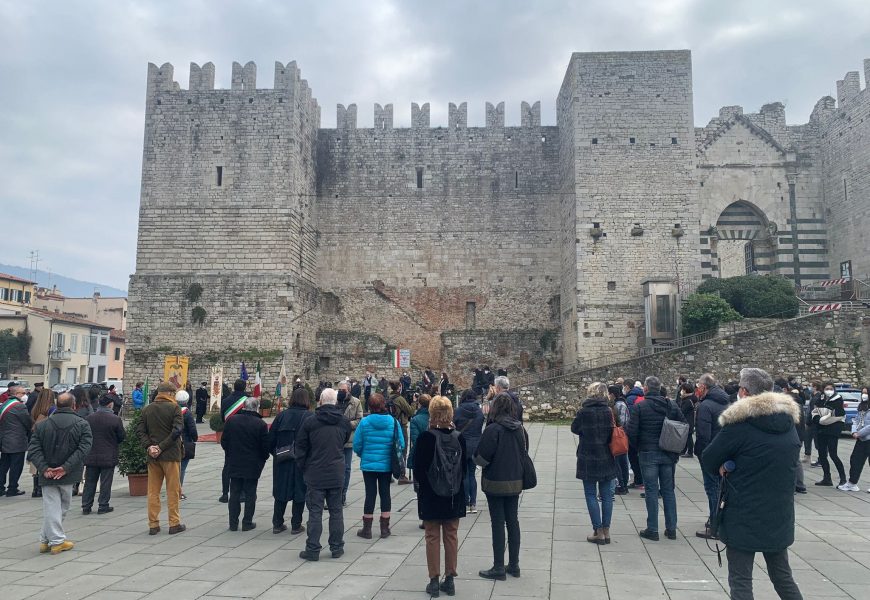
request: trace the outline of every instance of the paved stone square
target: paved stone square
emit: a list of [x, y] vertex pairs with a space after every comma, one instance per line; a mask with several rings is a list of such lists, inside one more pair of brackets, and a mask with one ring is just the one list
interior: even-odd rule
[[[75, 550], [55, 556], [37, 554], [42, 503], [29, 497], [30, 480], [24, 480], [27, 497], [0, 500], [0, 599], [44, 598], [132, 600], [142, 598], [247, 598], [305, 600], [426, 598], [425, 553], [411, 486], [394, 486], [393, 537], [364, 541], [354, 535], [361, 518], [363, 490], [356, 459], [346, 515], [346, 555], [333, 561], [325, 551], [318, 563], [306, 563], [297, 557], [305, 535], [271, 534], [271, 464], [260, 481], [256, 531], [227, 532], [227, 505], [218, 503], [222, 452], [215, 443], [201, 443], [188, 469], [182, 516], [189, 529], [184, 534], [148, 536], [144, 498], [130, 498], [125, 479], [116, 476], [112, 514], [82, 516], [78, 496], [67, 518], [68, 536], [77, 543]], [[679, 534], [678, 541], [644, 542], [636, 534], [645, 524], [645, 508], [638, 493], [616, 498], [610, 546], [593, 546], [584, 541], [590, 529], [580, 482], [574, 478], [576, 439], [565, 426], [534, 424], [528, 425], [540, 486], [522, 496], [520, 511], [522, 531], [521, 578], [496, 583], [480, 579], [476, 572], [491, 565], [490, 532], [485, 503], [480, 512], [461, 521], [457, 598], [647, 599], [706, 600], [727, 598], [727, 568], [718, 566], [715, 554], [694, 533], [705, 521], [706, 502], [697, 461], [681, 459], [678, 469]], [[797, 541], [790, 551], [796, 578], [805, 598], [866, 598], [870, 583], [870, 494], [815, 488], [821, 470], [806, 468], [810, 494], [797, 497]], [[760, 557], [757, 563], [756, 599], [776, 598]], [[852, 442], [842, 439], [839, 454], [847, 461]], [[865, 471], [861, 490], [870, 486], [870, 472]]]

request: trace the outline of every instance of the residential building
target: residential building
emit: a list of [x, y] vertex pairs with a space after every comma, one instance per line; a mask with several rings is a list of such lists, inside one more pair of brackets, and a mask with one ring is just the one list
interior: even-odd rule
[[109, 341], [109, 350], [107, 379], [123, 379], [125, 354], [126, 350], [126, 332], [120, 330], [114, 329], [110, 332]]
[[35, 282], [4, 273], [0, 273], [0, 312], [12, 312], [24, 306], [30, 306], [36, 295], [36, 286]]
[[127, 311], [127, 297], [104, 297], [97, 291], [90, 297], [65, 297], [56, 287], [51, 290], [41, 289], [33, 305], [44, 310], [57, 311], [107, 326], [112, 329], [126, 331]]

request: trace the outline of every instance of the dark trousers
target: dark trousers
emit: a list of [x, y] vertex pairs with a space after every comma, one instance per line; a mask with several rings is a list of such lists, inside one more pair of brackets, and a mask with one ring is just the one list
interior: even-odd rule
[[854, 484], [858, 483], [865, 463], [870, 463], [870, 440], [866, 441], [856, 440], [850, 459], [850, 474], [849, 481]]
[[518, 514], [519, 495], [505, 496], [497, 496], [486, 494], [490, 515], [491, 522], [493, 554], [495, 568], [504, 566], [505, 532], [507, 528], [508, 557], [508, 564], [512, 566], [518, 566], [521, 537]]
[[[274, 504], [273, 517], [272, 521], [274, 527], [279, 527], [285, 523], [284, 518], [288, 501], [275, 499]], [[305, 502], [293, 501], [291, 511], [291, 529], [298, 529], [302, 524], [302, 520]]]
[[221, 476], [222, 476], [222, 495], [226, 496], [229, 492], [230, 484], [230, 479], [228, 473], [226, 455], [225, 453], [225, 458]]
[[[7, 493], [17, 493], [20, 477], [23, 471], [25, 459], [25, 452], [15, 453], [5, 453], [0, 453], [0, 494], [5, 489]], [[8, 474], [8, 485], [7, 482], [7, 472]]]
[[[729, 546], [726, 551], [728, 563], [728, 577], [731, 596], [731, 600], [753, 600], [752, 582], [755, 553], [735, 549]], [[802, 600], [802, 596], [798, 587], [793, 578], [788, 559], [788, 550], [763, 553], [767, 568], [768, 575], [779, 597], [783, 600]]]
[[846, 481], [845, 469], [843, 464], [837, 453], [839, 435], [819, 435], [816, 439], [819, 456], [819, 461], [823, 470], [823, 476], [824, 480], [831, 480], [831, 470], [828, 458], [832, 461], [837, 469], [840, 480], [842, 482]]
[[343, 490], [342, 496], [343, 504], [346, 499], [347, 493], [349, 486], [351, 474], [351, 469], [353, 454], [353, 448], [344, 448], [344, 452], [345, 466]]
[[257, 492], [258, 479], [229, 478], [229, 501], [228, 505], [229, 513], [229, 522], [231, 526], [237, 526], [239, 521], [239, 516], [241, 512], [241, 501], [240, 497], [243, 492], [245, 496], [245, 503], [244, 514], [242, 520], [243, 524], [249, 524], [253, 522]]
[[101, 509], [108, 508], [111, 497], [111, 494], [114, 471], [114, 467], [103, 467], [87, 466], [85, 470], [85, 480], [81, 498], [83, 509], [92, 509], [98, 480], [100, 489], [98, 501], [98, 507]]
[[389, 513], [391, 509], [390, 482], [392, 474], [389, 472], [379, 472], [363, 471], [363, 477], [365, 489], [364, 511], [364, 515], [372, 515], [374, 510], [376, 496], [380, 496], [380, 507], [382, 513]]
[[199, 400], [196, 404], [196, 422], [201, 423], [203, 422], [203, 417], [206, 411], [206, 402], [199, 402]]
[[[815, 426], [807, 425], [803, 442], [804, 446], [804, 453], [806, 456], [810, 456], [812, 451], [812, 447], [816, 437], [815, 432]], [[815, 445], [818, 447], [818, 444]]]
[[705, 492], [708, 498], [709, 520], [712, 523], [715, 517], [717, 511], [718, 499], [720, 488], [720, 476], [715, 476], [702, 469], [703, 483]]
[[306, 546], [306, 551], [315, 553], [319, 553], [322, 547], [320, 543], [323, 526], [322, 520], [323, 516], [324, 503], [328, 504], [329, 516], [328, 530], [329, 534], [328, 540], [329, 548], [333, 553], [344, 548], [343, 536], [344, 532], [342, 498], [342, 488], [336, 488], [325, 490], [308, 487], [306, 494], [306, 503], [309, 513]]
[[629, 446], [628, 459], [633, 473], [634, 485], [643, 485], [644, 481], [642, 471], [640, 465], [637, 449]]
[[692, 455], [694, 454], [694, 438], [693, 440], [694, 432], [694, 427], [692, 423], [690, 423], [689, 435], [688, 435], [686, 444], [684, 449], [683, 454]]
[[617, 476], [619, 484], [619, 487], [624, 489], [628, 486], [629, 468], [629, 459], [627, 454], [623, 454], [615, 457], [617, 468]]

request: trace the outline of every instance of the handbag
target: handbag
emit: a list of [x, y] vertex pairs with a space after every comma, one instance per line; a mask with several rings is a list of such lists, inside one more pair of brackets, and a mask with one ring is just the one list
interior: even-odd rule
[[526, 434], [525, 429], [521, 427], [520, 432], [520, 437], [518, 441], [520, 447], [522, 472], [522, 490], [534, 489], [537, 485], [537, 476], [535, 467], [526, 447]]
[[[687, 441], [689, 433], [689, 424], [685, 422], [668, 418], [666, 413], [659, 439], [659, 448], [663, 451], [678, 454], [682, 453]], [[669, 408], [682, 414], [676, 404], [669, 400]]]
[[275, 463], [280, 464], [296, 459], [295, 442], [295, 443], [277, 448], [274, 453], [274, 459]]
[[612, 410], [610, 414], [612, 425], [611, 439], [609, 445], [611, 455], [615, 457], [627, 454], [629, 446], [627, 435], [623, 427], [616, 425]]
[[394, 432], [391, 456], [391, 472], [393, 477], [397, 479], [405, 475], [406, 469], [406, 464], [404, 455], [398, 443], [399, 427], [398, 420], [394, 418]]

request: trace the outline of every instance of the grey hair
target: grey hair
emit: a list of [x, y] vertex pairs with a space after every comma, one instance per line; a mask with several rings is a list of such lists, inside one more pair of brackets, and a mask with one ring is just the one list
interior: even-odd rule
[[179, 390], [175, 396], [176, 401], [179, 406], [187, 406], [189, 399], [189, 394], [184, 390]]
[[745, 389], [752, 396], [760, 394], [767, 391], [771, 391], [774, 386], [774, 382], [771, 376], [766, 371], [756, 368], [744, 368], [740, 370], [739, 386]]
[[254, 397], [246, 397], [244, 405], [245, 410], [247, 410], [255, 412], [259, 411], [260, 403], [259, 399]]
[[717, 381], [714, 376], [710, 373], [704, 373], [699, 377], [698, 382], [699, 384], [703, 385], [709, 389], [717, 386]]
[[62, 392], [58, 397], [56, 401], [57, 408], [67, 408], [72, 407], [75, 403], [75, 398], [72, 393], [66, 392]]
[[506, 390], [510, 389], [510, 384], [509, 380], [507, 376], [499, 376], [494, 379], [494, 385], [502, 389]]
[[351, 387], [349, 382], [347, 381], [342, 381], [338, 384], [338, 388], [341, 389], [343, 388], [346, 392], [349, 392]]
[[660, 379], [654, 376], [648, 376], [644, 381], [644, 386], [651, 392], [656, 393], [660, 392], [661, 388], [661, 383]]
[[337, 391], [332, 388], [326, 388], [321, 392], [320, 401], [320, 405], [335, 405], [337, 402]]

